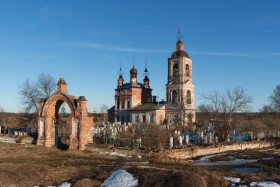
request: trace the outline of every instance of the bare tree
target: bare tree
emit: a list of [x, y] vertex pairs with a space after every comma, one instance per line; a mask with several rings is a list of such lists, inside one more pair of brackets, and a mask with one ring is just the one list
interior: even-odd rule
[[42, 74], [38, 75], [36, 82], [33, 82], [28, 79], [23, 83], [19, 86], [19, 94], [21, 97], [21, 101], [25, 108], [25, 112], [28, 113], [37, 113], [38, 111], [38, 103], [40, 99], [44, 98], [48, 98], [55, 90], [55, 85], [54, 78], [49, 74]]
[[277, 85], [275, 89], [273, 90], [273, 94], [271, 95], [269, 99], [270, 99], [271, 105], [271, 106], [276, 112], [280, 112], [280, 85]]
[[100, 112], [102, 116], [103, 120], [104, 121], [108, 121], [107, 117], [108, 115], [108, 108], [104, 103], [100, 108]]
[[49, 74], [41, 74], [36, 78], [38, 78], [37, 82], [35, 82], [36, 87], [38, 92], [40, 96], [43, 96], [43, 98], [47, 98], [51, 96], [55, 91], [56, 87], [54, 79], [54, 77]]
[[222, 94], [221, 94], [217, 91], [212, 91], [208, 94], [203, 94], [202, 96], [208, 103], [207, 108], [212, 110], [212, 112], [225, 113], [231, 114], [235, 112], [242, 112], [247, 111], [250, 109], [250, 105], [253, 101], [253, 97], [247, 94], [245, 89], [241, 87], [236, 87], [231, 90], [232, 89], [226, 89], [224, 93]]
[[260, 110], [261, 113], [268, 113], [275, 112], [273, 108], [269, 105], [264, 105]]
[[212, 119], [212, 123], [215, 123], [216, 132], [218, 132], [218, 136], [220, 141], [225, 141], [227, 137], [231, 130], [233, 130], [233, 126], [231, 124], [233, 119], [232, 118], [233, 113], [238, 112], [242, 112], [247, 111], [250, 109], [250, 105], [253, 101], [253, 100], [252, 96], [249, 96], [244, 88], [240, 87], [236, 87], [232, 89], [226, 89], [222, 94], [216, 90], [212, 91], [208, 94], [203, 94], [202, 96], [206, 101], [208, 104], [206, 105], [209, 110], [213, 113], [212, 117], [216, 119]]

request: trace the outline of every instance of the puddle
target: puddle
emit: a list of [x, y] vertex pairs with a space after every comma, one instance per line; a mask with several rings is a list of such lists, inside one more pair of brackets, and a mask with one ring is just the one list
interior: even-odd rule
[[238, 159], [227, 161], [221, 161], [213, 162], [208, 159], [210, 158], [204, 158], [204, 159], [196, 161], [190, 164], [190, 165], [199, 166], [224, 166], [241, 165], [250, 163], [254, 163], [258, 161], [257, 159]]
[[233, 171], [241, 173], [257, 173], [262, 171], [262, 169], [260, 168], [246, 167], [242, 167], [244, 168], [234, 168]]
[[211, 155], [205, 156], [197, 160], [190, 164], [190, 165], [199, 166], [228, 166], [241, 165], [245, 164], [254, 163], [258, 161], [260, 159], [235, 159], [234, 157], [230, 156], [226, 157], [231, 159], [233, 160], [224, 161], [220, 161], [212, 162], [210, 159], [210, 158], [218, 156], [224, 155], [226, 154], [217, 154], [215, 155]]

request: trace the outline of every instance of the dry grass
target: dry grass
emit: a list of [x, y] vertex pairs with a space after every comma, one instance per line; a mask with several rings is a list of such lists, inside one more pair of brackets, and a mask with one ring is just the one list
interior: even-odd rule
[[[114, 157], [106, 155], [98, 155], [88, 151], [78, 151], [74, 150], [64, 151], [54, 148], [47, 148], [29, 144], [14, 144], [0, 143], [0, 186], [9, 185], [24, 187], [25, 186], [32, 186], [36, 185], [43, 186], [53, 185], [56, 186], [72, 179], [77, 181], [72, 185], [76, 187], [79, 186], [99, 186], [110, 174], [114, 170], [122, 168], [128, 165], [127, 163], [136, 163], [134, 168], [133, 164], [130, 164], [127, 170], [139, 179], [139, 186], [220, 186], [218, 185], [210, 185], [215, 183], [218, 179], [206, 171], [202, 172], [201, 170], [185, 171], [176, 166], [182, 165], [182, 163], [175, 164], [171, 162], [169, 164], [163, 165], [163, 169], [145, 169], [136, 167], [140, 161], [146, 161], [133, 158], [128, 158]], [[184, 163], [182, 169], [187, 168]], [[156, 166], [156, 163], [152, 163], [151, 166]]]
[[[35, 185], [45, 186], [50, 185], [57, 185], [74, 178], [78, 179], [85, 178], [89, 178], [100, 173], [105, 172], [107, 173], [116, 167], [122, 162], [121, 158], [94, 155], [92, 154], [80, 151], [62, 151], [55, 148], [51, 148], [39, 147], [34, 145], [14, 144], [6, 144], [0, 143], [0, 185], [32, 186]], [[107, 164], [109, 163], [113, 166], [100, 169], [99, 164]]]
[[[242, 166], [212, 166], [202, 167], [189, 165], [187, 160], [181, 160], [169, 159], [153, 156], [154, 157], [143, 156], [143, 159], [117, 157], [105, 155], [101, 155], [88, 151], [78, 151], [74, 150], [64, 151], [54, 148], [47, 148], [29, 144], [16, 144], [0, 143], [0, 186], [8, 185], [21, 186], [19, 187], [39, 185], [42, 186], [54, 185], [56, 186], [72, 179], [76, 181], [72, 186], [76, 187], [99, 186], [109, 176], [112, 171], [123, 168], [139, 179], [139, 186], [199, 186], [203, 187], [210, 186], [228, 186], [229, 182], [224, 181], [223, 177], [228, 176], [241, 178], [242, 183], [247, 184], [252, 181], [271, 180], [280, 183], [280, 151], [273, 149], [267, 151], [251, 150], [237, 151], [227, 152], [227, 154], [210, 158], [214, 161], [223, 161], [234, 158], [245, 159], [257, 159], [273, 157], [273, 159], [260, 160], [256, 163], [247, 164]], [[236, 172], [233, 169], [237, 167], [244, 167], [261, 168], [261, 172], [244, 173]], [[148, 162], [147, 167], [155, 167], [153, 168], [144, 168], [136, 167], [143, 162]]]

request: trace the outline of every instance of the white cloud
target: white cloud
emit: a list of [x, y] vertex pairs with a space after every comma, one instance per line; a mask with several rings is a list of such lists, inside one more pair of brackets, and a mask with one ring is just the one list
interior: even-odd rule
[[[84, 47], [92, 48], [100, 50], [113, 51], [125, 52], [142, 53], [172, 53], [172, 50], [160, 49], [143, 49], [130, 47], [120, 46], [108, 45], [99, 43], [91, 42], [83, 42], [85, 43], [80, 43], [76, 44], [77, 46]], [[196, 55], [206, 55], [215, 56], [234, 57], [238, 57], [257, 58], [262, 58], [267, 57], [280, 56], [280, 53], [261, 53], [263, 54], [255, 53], [244, 53], [224, 52], [217, 52], [199, 51], [187, 51], [188, 53]]]
[[85, 42], [87, 43], [82, 43], [78, 45], [80, 46], [87, 47], [101, 50], [114, 51], [126, 52], [143, 53], [169, 53], [172, 52], [168, 50], [156, 49], [143, 49], [127, 47], [119, 46], [106, 45], [104, 44], [89, 42]]
[[79, 31], [86, 34], [96, 35], [101, 36], [116, 36], [122, 34], [119, 32], [115, 31], [107, 32], [93, 31]]
[[250, 53], [236, 53], [220, 52], [205, 52], [193, 51], [188, 52], [191, 54], [204, 55], [217, 56], [234, 57], [241, 57], [258, 58], [271, 57], [275, 56], [279, 56], [280, 54], [280, 53], [264, 53], [260, 54]]

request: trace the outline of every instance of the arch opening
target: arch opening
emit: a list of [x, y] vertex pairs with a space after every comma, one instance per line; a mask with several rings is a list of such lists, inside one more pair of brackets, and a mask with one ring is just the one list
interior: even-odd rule
[[58, 148], [63, 150], [67, 150], [69, 147], [70, 142], [71, 126], [71, 120], [72, 120], [70, 107], [69, 107], [67, 103], [61, 100], [58, 100], [55, 106], [56, 106], [55, 115], [53, 118], [54, 122], [55, 130], [54, 135], [55, 133], [55, 146]]
[[178, 101], [178, 92], [175, 90], [174, 89], [171, 93], [171, 102], [172, 104], [176, 104]]
[[188, 76], [189, 78], [190, 74], [190, 69], [188, 64], [186, 64], [186, 76]]
[[191, 104], [191, 93], [189, 89], [187, 92], [187, 104]]
[[174, 77], [178, 77], [179, 75], [179, 69], [178, 64], [174, 64], [173, 67], [173, 72], [172, 70], [173, 76]]

